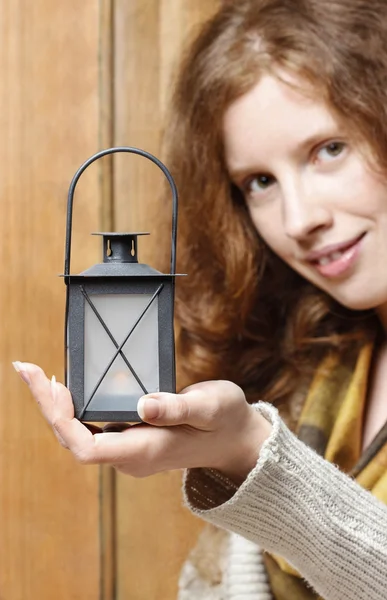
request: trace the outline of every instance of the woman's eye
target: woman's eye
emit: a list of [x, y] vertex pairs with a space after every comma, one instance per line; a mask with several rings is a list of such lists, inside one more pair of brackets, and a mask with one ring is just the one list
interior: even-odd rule
[[320, 148], [317, 153], [317, 158], [318, 158], [324, 161], [331, 161], [342, 154], [345, 148], [345, 143], [341, 142], [332, 142]]
[[251, 178], [243, 185], [245, 193], [250, 194], [262, 193], [269, 187], [273, 184], [274, 180], [273, 176], [267, 175], [258, 175]]

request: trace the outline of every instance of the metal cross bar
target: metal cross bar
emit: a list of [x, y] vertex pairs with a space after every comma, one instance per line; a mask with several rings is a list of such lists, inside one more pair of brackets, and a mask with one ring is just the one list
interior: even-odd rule
[[82, 410], [80, 415], [80, 419], [82, 419], [88, 407], [94, 396], [101, 384], [107, 373], [116, 359], [119, 354], [121, 354], [122, 349], [138, 324], [147, 311], [163, 288], [165, 284], [161, 284], [155, 292], [147, 305], [137, 320], [124, 340], [118, 348], [115, 354], [111, 360], [105, 371], [100, 378], [91, 395], [88, 401]]
[[[110, 331], [90, 298], [83, 286], [80, 286], [81, 291], [87, 301], [104, 329], [113, 343], [117, 350], [119, 348], [119, 344], [118, 344]], [[133, 368], [129, 362], [123, 351], [120, 351], [120, 355], [138, 383], [146, 395], [148, 392]]]

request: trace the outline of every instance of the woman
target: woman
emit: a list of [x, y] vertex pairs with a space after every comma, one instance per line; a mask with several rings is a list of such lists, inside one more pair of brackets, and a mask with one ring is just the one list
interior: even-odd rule
[[[387, 271], [384, 264], [387, 253], [387, 4], [382, 0], [243, 0], [224, 4], [212, 21], [206, 24], [184, 60], [171, 112], [168, 159], [182, 196], [180, 268], [190, 274], [178, 291], [179, 352], [186, 382], [209, 381], [190, 386], [177, 395], [154, 393], [139, 400], [139, 414], [156, 428], [136, 427], [126, 431], [93, 434], [74, 418], [69, 392], [33, 365], [16, 363], [15, 367], [27, 383], [61, 442], [83, 463], [111, 463], [122, 472], [141, 477], [165, 469], [186, 468], [184, 489], [187, 506], [206, 520], [254, 542], [255, 598], [295, 599], [322, 597], [326, 600], [385, 598], [387, 586], [387, 439], [387, 367]], [[249, 597], [246, 585], [238, 590], [238, 577], [227, 597]], [[263, 558], [258, 546], [270, 553]]]

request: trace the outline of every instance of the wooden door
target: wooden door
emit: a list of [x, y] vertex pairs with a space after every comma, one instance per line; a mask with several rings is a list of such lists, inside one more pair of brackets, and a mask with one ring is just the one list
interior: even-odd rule
[[[0, 600], [173, 600], [176, 595], [178, 573], [189, 549], [193, 545], [202, 524], [181, 507], [180, 473], [165, 473], [142, 481], [116, 475], [110, 468], [81, 467], [59, 446], [11, 366], [13, 360], [34, 361], [62, 381], [64, 285], [62, 279], [66, 198], [70, 178], [89, 155], [104, 147], [121, 144], [138, 146], [158, 155], [171, 74], [182, 46], [197, 24], [213, 12], [218, 1], [199, 0], [0, 0], [0, 208], [0, 280]], [[158, 210], [157, 197], [161, 178], [154, 167], [128, 155], [104, 160], [88, 169], [77, 188], [75, 203], [72, 272], [77, 272], [99, 260], [98, 241], [87, 234], [103, 229], [148, 230], [148, 218]], [[156, 235], [140, 248], [143, 260], [151, 264], [157, 252]]]

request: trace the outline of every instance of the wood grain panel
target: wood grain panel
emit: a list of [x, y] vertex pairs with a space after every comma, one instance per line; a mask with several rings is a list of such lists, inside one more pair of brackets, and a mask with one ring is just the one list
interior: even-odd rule
[[[106, 148], [114, 146], [114, 0], [100, 0], [100, 42], [99, 46], [100, 66], [99, 86], [100, 94], [99, 128], [100, 148]], [[116, 582], [115, 497], [116, 475], [115, 470], [109, 466], [103, 466], [100, 470], [100, 539], [101, 549], [100, 600], [114, 600], [116, 596]], [[101, 216], [100, 231], [113, 231], [114, 225], [114, 197], [113, 156], [106, 156], [100, 163], [101, 201]]]
[[[99, 468], [82, 468], [57, 443], [32, 401], [26, 388], [11, 368], [11, 360], [29, 360], [38, 362], [50, 375], [54, 372], [60, 381], [63, 377], [63, 317], [65, 290], [63, 280], [56, 276], [63, 271], [65, 212], [67, 188], [71, 177], [80, 164], [98, 149], [99, 139], [98, 69], [99, 3], [94, 0], [55, 2], [51, 0], [0, 0], [0, 168], [1, 234], [0, 355], [0, 529], [0, 597], [6, 600], [98, 600], [100, 587], [99, 495]], [[76, 191], [72, 272], [76, 272], [96, 261], [99, 250], [89, 232], [100, 228], [100, 196], [97, 166], [86, 174]]]
[[[189, 38], [197, 24], [212, 14], [218, 4], [216, 0], [115, 0], [115, 99], [115, 143], [141, 147], [159, 156], [164, 116], [169, 97], [171, 77], [183, 45]], [[173, 472], [158, 475], [145, 480], [135, 480], [119, 475], [117, 479], [116, 539], [117, 543], [117, 599], [144, 600], [172, 600], [176, 597], [178, 576], [182, 565], [203, 524], [182, 507], [181, 492], [181, 473]], [[170, 206], [160, 206], [159, 196], [162, 177], [155, 166], [140, 158], [124, 156], [114, 159], [114, 213], [116, 231], [151, 231], [152, 235], [142, 240], [139, 249], [140, 260], [157, 267], [158, 244], [167, 242], [171, 232], [158, 232], [155, 226], [158, 210], [172, 211]]]

